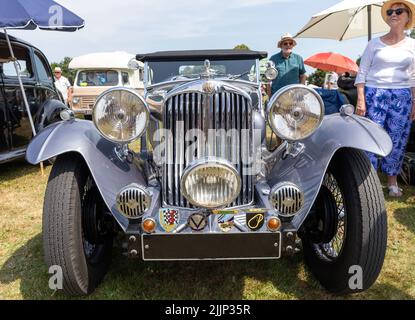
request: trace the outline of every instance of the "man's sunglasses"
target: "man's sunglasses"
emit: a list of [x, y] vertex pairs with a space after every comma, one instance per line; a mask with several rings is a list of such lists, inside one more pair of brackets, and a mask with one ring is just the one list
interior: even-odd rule
[[388, 9], [386, 12], [387, 16], [393, 16], [391, 15], [395, 12], [398, 16], [402, 14], [404, 12], [405, 12], [409, 13], [407, 9], [405, 8], [400, 8], [396, 9]]
[[295, 44], [292, 42], [283, 42], [282, 44], [283, 46], [287, 46], [288, 45], [292, 46]]

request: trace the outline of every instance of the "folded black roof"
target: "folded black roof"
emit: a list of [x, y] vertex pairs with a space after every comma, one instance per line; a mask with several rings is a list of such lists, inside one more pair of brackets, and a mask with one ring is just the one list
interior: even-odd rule
[[145, 54], [137, 54], [136, 59], [143, 62], [148, 61], [167, 61], [171, 60], [178, 61], [188, 61], [205, 59], [214, 60], [222, 60], [245, 59], [261, 59], [267, 57], [267, 52], [254, 51], [248, 50], [223, 49], [221, 50], [194, 50], [172, 51], [163, 51]]

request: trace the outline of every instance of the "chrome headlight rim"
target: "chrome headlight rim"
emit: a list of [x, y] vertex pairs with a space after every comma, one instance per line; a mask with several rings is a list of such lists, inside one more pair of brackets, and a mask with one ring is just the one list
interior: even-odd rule
[[[193, 205], [200, 208], [209, 209], [216, 209], [225, 207], [232, 203], [237, 198], [240, 193], [242, 186], [242, 180], [237, 169], [232, 165], [232, 163], [224, 159], [213, 157], [203, 157], [205, 158], [198, 159], [189, 164], [183, 173], [181, 178], [180, 185], [181, 191], [186, 199]], [[186, 180], [192, 171], [204, 167], [213, 167], [217, 166], [228, 169], [233, 173], [237, 180], [237, 188], [234, 196], [230, 198], [230, 200], [225, 203], [219, 204], [215, 206], [204, 206], [199, 203], [195, 202], [192, 198], [187, 192], [185, 185]]]
[[[322, 123], [325, 114], [324, 103], [322, 97], [313, 89], [305, 85], [299, 84], [292, 84], [294, 85], [289, 85], [282, 88], [277, 91], [271, 98], [267, 106], [267, 111], [266, 113], [267, 117], [267, 121], [271, 128], [274, 133], [280, 138], [286, 141], [292, 142], [304, 140], [314, 134], [320, 127]], [[304, 89], [308, 91], [315, 96], [318, 101], [320, 105], [320, 109], [321, 113], [318, 124], [312, 131], [298, 139], [293, 139], [282, 134], [274, 125], [273, 121], [270, 120], [273, 114], [273, 110], [277, 101], [282, 95], [288, 91], [292, 90], [294, 89]]]
[[[108, 140], [112, 142], [124, 144], [132, 143], [131, 142], [138, 139], [145, 133], [149, 123], [150, 119], [150, 110], [148, 105], [143, 97], [138, 94], [135, 90], [129, 88], [121, 87], [114, 87], [105, 91], [98, 96], [92, 110], [92, 120], [95, 126], [99, 132], [101, 136]], [[141, 133], [129, 139], [123, 140], [118, 140], [107, 136], [100, 128], [97, 124], [95, 117], [96, 107], [98, 103], [104, 96], [115, 91], [123, 91], [132, 94], [140, 100], [144, 107], [146, 112], [146, 116], [144, 128]]]

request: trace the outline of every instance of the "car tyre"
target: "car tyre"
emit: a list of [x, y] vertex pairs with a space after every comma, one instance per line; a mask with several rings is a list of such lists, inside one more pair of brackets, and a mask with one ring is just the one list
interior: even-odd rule
[[[104, 232], [99, 238], [95, 237], [94, 243], [89, 243], [86, 239], [86, 232], [85, 221], [91, 221], [91, 215], [98, 214], [103, 215], [102, 210], [106, 206], [102, 204], [102, 200], [84, 161], [78, 154], [66, 154], [57, 158], [52, 168], [45, 195], [43, 215], [43, 243], [45, 260], [48, 266], [61, 266], [63, 278], [62, 288], [67, 294], [77, 296], [90, 294], [102, 280], [108, 269], [111, 259], [113, 236], [111, 232]], [[88, 201], [85, 199], [93, 199]]]
[[[336, 294], [346, 294], [359, 292], [368, 289], [376, 280], [381, 270], [384, 260], [387, 243], [387, 217], [384, 198], [380, 183], [376, 172], [364, 152], [352, 149], [341, 149], [335, 155], [330, 164], [323, 184], [313, 208], [303, 226], [302, 239], [305, 263], [321, 284], [329, 291]], [[360, 280], [354, 276], [358, 275], [360, 269], [362, 276]]]

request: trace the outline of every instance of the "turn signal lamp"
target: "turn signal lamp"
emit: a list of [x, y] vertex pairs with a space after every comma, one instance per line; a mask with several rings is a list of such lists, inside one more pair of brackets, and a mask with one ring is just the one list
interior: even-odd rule
[[142, 223], [142, 228], [144, 232], [149, 233], [149, 234], [154, 232], [156, 228], [156, 223], [153, 219], [149, 218], [146, 218]]
[[267, 226], [270, 231], [276, 231], [280, 228], [281, 224], [281, 222], [279, 218], [277, 217], [270, 217], [267, 222]]

